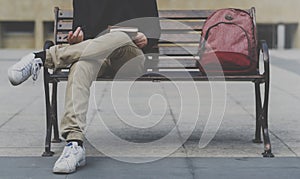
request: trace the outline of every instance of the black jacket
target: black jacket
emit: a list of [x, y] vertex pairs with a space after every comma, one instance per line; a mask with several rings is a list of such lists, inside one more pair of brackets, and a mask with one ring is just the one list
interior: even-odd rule
[[82, 27], [86, 39], [94, 38], [107, 29], [108, 25], [114, 25], [125, 22], [124, 26], [135, 26], [139, 28], [139, 31], [143, 32], [148, 38], [148, 45], [144, 48], [144, 52], [152, 52], [152, 46], [156, 45], [160, 34], [160, 27], [159, 22], [157, 18], [148, 18], [141, 20], [128, 21], [129, 20], [138, 18], [147, 17], [158, 17], [157, 5], [156, 0], [73, 0], [74, 17], [73, 28], [75, 30], [78, 26]]

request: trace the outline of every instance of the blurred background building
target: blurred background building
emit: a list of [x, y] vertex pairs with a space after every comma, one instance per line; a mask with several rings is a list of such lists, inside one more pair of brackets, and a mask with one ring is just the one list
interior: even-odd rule
[[[159, 9], [215, 9], [228, 7], [241, 8], [247, 9], [253, 6], [256, 10], [259, 39], [266, 39], [270, 48], [277, 48], [281, 49], [286, 48], [300, 48], [300, 30], [298, 26], [300, 19], [300, 11], [297, 10], [300, 5], [300, 1], [294, 0], [222, 0], [158, 0]], [[53, 39], [53, 16], [54, 18], [53, 8], [57, 6], [68, 9], [72, 9], [72, 0], [0, 0], [0, 48], [27, 48], [38, 49], [42, 48], [43, 44], [46, 39]]]

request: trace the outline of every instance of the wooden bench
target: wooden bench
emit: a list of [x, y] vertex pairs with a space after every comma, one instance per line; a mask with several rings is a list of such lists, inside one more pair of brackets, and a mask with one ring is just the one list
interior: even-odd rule
[[[257, 61], [263, 62], [263, 70], [260, 70], [259, 63], [257, 65], [257, 74], [237, 76], [213, 76], [209, 78], [199, 72], [195, 62], [196, 62], [200, 37], [203, 24], [207, 18], [215, 10], [160, 10], [159, 14], [162, 30], [161, 35], [163, 40], [159, 41], [159, 55], [150, 59], [152, 65], [148, 66], [146, 70], [152, 71], [137, 79], [143, 81], [165, 81], [170, 79], [152, 72], [161, 71], [164, 69], [173, 69], [166, 72], [167, 75], [176, 76], [171, 80], [179, 80], [181, 81], [192, 80], [181, 75], [183, 72], [175, 66], [168, 62], [163, 56], [168, 56], [178, 60], [188, 70], [194, 81], [222, 80], [229, 81], [248, 81], [254, 83], [255, 89], [256, 117], [256, 125], [255, 138], [253, 142], [258, 143], [262, 143], [261, 136], [261, 131], [263, 136], [264, 146], [263, 157], [273, 157], [269, 136], [268, 127], [268, 113], [269, 91], [270, 81], [269, 58], [268, 48], [265, 41], [261, 40], [257, 46], [257, 50], [260, 54]], [[46, 129], [45, 151], [42, 156], [52, 156], [51, 147], [52, 128], [54, 132], [54, 137], [52, 142], [60, 142], [57, 120], [57, 88], [58, 82], [68, 80], [68, 72], [64, 69], [53, 72], [52, 70], [44, 69], [44, 83], [45, 91], [47, 130]], [[54, 31], [56, 44], [66, 43], [65, 37], [68, 31], [72, 29], [72, 20], [73, 14], [71, 10], [63, 10], [55, 7], [55, 24]], [[251, 8], [247, 10], [253, 17], [255, 22], [255, 9]], [[262, 101], [260, 85], [264, 83], [264, 98]], [[187, 26], [178, 26], [173, 20], [181, 22]], [[99, 78], [96, 80], [113, 80], [110, 78]], [[52, 88], [49, 87], [51, 83]], [[180, 45], [174, 45], [174, 43]], [[51, 90], [51, 99], [50, 97]]]

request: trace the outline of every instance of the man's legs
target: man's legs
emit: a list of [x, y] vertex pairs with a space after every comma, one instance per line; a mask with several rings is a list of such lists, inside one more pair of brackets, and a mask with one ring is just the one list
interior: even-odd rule
[[65, 111], [64, 116], [61, 122], [61, 128], [62, 136], [66, 139], [68, 144], [65, 147], [63, 152], [60, 157], [56, 162], [53, 168], [53, 173], [71, 173], [75, 171], [77, 167], [85, 165], [85, 150], [82, 145], [83, 137], [82, 131], [83, 132], [85, 125], [85, 117], [87, 110], [88, 106], [88, 102], [90, 90], [89, 89], [99, 70], [101, 66], [103, 59], [98, 60], [94, 60], [86, 61], [85, 60], [79, 61], [73, 64], [70, 70], [67, 86], [66, 92], [65, 105]]
[[136, 46], [129, 37], [128, 35], [123, 32], [114, 32], [103, 35], [91, 40], [87, 40], [77, 44], [71, 45], [57, 45], [52, 47], [48, 50], [46, 50], [46, 55], [45, 66], [49, 68], [63, 68], [67, 67], [71, 64], [80, 60], [103, 59], [109, 58], [110, 55], [115, 51], [121, 51], [117, 49], [122, 49], [122, 47], [129, 45], [135, 47]]
[[[141, 52], [126, 34], [116, 32], [116, 34], [113, 33], [105, 38], [96, 38], [90, 42], [81, 54], [76, 63], [73, 64], [70, 70], [66, 92], [65, 107], [65, 112], [61, 124], [61, 131], [62, 135], [68, 142], [73, 143], [72, 141], [79, 141], [81, 144], [83, 140], [83, 133], [86, 123], [86, 115], [88, 108], [88, 103], [90, 92], [90, 87], [92, 83], [96, 78], [99, 71], [105, 59], [119, 51], [119, 49], [123, 49], [122, 53], [124, 57], [131, 58], [137, 56], [139, 56], [140, 64], [145, 62]], [[78, 162], [84, 159], [85, 155], [82, 155], [75, 160], [71, 160], [67, 157], [65, 157], [63, 153], [56, 163], [53, 169], [54, 173], [69, 173], [75, 171], [77, 166], [80, 166]], [[58, 63], [62, 57], [60, 56], [53, 56], [53, 61], [56, 67], [62, 63]], [[71, 158], [76, 158], [76, 154]], [[74, 165], [75, 161], [79, 165]], [[127, 52], [131, 55], [126, 56]], [[84, 153], [84, 149], [80, 152]], [[67, 145], [66, 147], [73, 147]], [[74, 166], [71, 168], [68, 166]], [[71, 162], [73, 165], [70, 165]]]
[[[82, 133], [84, 129], [86, 120], [86, 115], [88, 108], [88, 102], [90, 94], [90, 87], [93, 81], [95, 80], [104, 61], [102, 58], [98, 60], [83, 59], [73, 64], [70, 70], [69, 75], [66, 92], [65, 107], [65, 112], [63, 118], [61, 122], [61, 131], [62, 135], [67, 141], [76, 140], [83, 141], [83, 135]], [[113, 69], [113, 73], [117, 73], [117, 71], [128, 61], [130, 65], [130, 68], [124, 68], [127, 70], [122, 70], [122, 73], [128, 75], [133, 75], [135, 76], [143, 73], [144, 56], [142, 51], [131, 42], [131, 44], [126, 45], [115, 50], [109, 57], [110, 68]]]
[[[87, 40], [77, 44], [73, 45], [57, 45], [50, 47], [50, 49], [42, 53], [43, 55], [37, 55], [37, 53], [31, 53], [25, 56], [17, 63], [12, 66], [8, 69], [8, 75], [10, 82], [14, 85], [18, 85], [22, 83], [28, 79], [32, 74], [35, 81], [41, 66], [44, 65], [48, 68], [63, 68], [67, 67], [77, 61], [81, 59], [106, 58], [113, 51], [119, 47], [132, 43], [130, 38], [126, 34], [122, 32], [115, 32], [113, 33], [109, 33], [91, 40]], [[44, 60], [41, 56], [45, 56]]]
[[116, 78], [121, 77], [137, 77], [143, 74], [144, 74], [145, 69], [144, 68], [145, 61], [145, 57], [142, 51], [135, 45], [129, 45], [125, 47], [121, 47], [114, 51], [114, 53], [109, 56], [107, 62], [110, 66], [110, 68], [112, 71], [112, 73]]

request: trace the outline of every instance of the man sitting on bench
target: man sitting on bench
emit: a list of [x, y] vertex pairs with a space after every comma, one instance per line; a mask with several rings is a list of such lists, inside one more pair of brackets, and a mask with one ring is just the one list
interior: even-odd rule
[[73, 24], [75, 31], [69, 33], [68, 38], [69, 45], [59, 45], [47, 44], [52, 47], [48, 50], [35, 53], [31, 53], [22, 58], [19, 62], [9, 68], [8, 75], [10, 82], [14, 85], [18, 85], [25, 81], [31, 76], [36, 81], [39, 71], [42, 66], [53, 69], [65, 68], [72, 64], [70, 69], [66, 92], [65, 107], [65, 111], [60, 125], [62, 137], [66, 139], [67, 143], [61, 155], [54, 165], [53, 173], [70, 173], [76, 171], [77, 167], [85, 165], [85, 150], [83, 146], [83, 133], [86, 123], [86, 116], [91, 85], [98, 75], [109, 74], [115, 75], [122, 66], [130, 60], [129, 67], [124, 71], [125, 75], [141, 75], [144, 71], [144, 53], [151, 53], [152, 47], [156, 44], [157, 40], [148, 38], [154, 31], [158, 40], [160, 28], [158, 19], [149, 25], [152, 28], [145, 28], [144, 24], [137, 24], [139, 31], [134, 38], [123, 32], [114, 32], [102, 34], [96, 37], [99, 33], [106, 29], [109, 25], [113, 25], [126, 20], [144, 17], [158, 17], [157, 5], [155, 0], [149, 0], [145, 1], [137, 0], [132, 0], [128, 1], [122, 0], [73, 0], [74, 16], [74, 20]]

